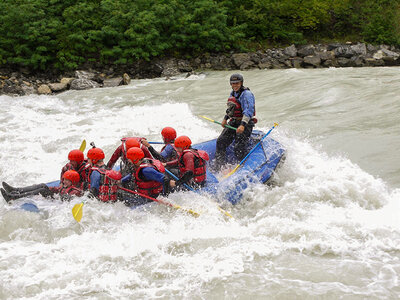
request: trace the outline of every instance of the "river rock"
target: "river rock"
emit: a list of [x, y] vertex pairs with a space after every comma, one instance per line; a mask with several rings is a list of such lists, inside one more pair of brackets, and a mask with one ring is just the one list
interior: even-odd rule
[[22, 90], [24, 95], [29, 95], [34, 94], [36, 93], [35, 88], [31, 85], [22, 84], [21, 87]]
[[60, 83], [68, 85], [66, 86], [69, 87], [71, 83], [75, 78], [71, 78], [65, 77], [61, 79]]
[[82, 90], [94, 88], [100, 87], [99, 83], [98, 83], [95, 81], [87, 79], [75, 79], [71, 82], [70, 87], [70, 89], [75, 90]]
[[123, 79], [122, 77], [119, 77], [115, 78], [105, 79], [103, 82], [103, 87], [115, 87], [123, 84]]
[[232, 55], [232, 60], [234, 64], [236, 67], [241, 69], [243, 71], [242, 66], [243, 64], [245, 68], [251, 65], [255, 65], [254, 64], [251, 60], [251, 58], [249, 54], [247, 53], [237, 53]]
[[315, 46], [313, 45], [307, 45], [300, 47], [297, 51], [297, 55], [303, 58], [307, 56], [311, 56], [315, 54]]
[[37, 90], [37, 91], [39, 95], [42, 94], [51, 94], [52, 92], [49, 86], [45, 84], [43, 84], [39, 86]]
[[297, 55], [297, 50], [295, 46], [296, 45], [292, 45], [290, 46], [285, 48], [283, 52], [286, 55], [290, 57], [296, 57]]
[[130, 84], [131, 80], [130, 76], [126, 73], [124, 73], [123, 76], [123, 84], [126, 85]]
[[179, 75], [179, 73], [177, 61], [176, 59], [170, 59], [162, 63], [162, 67], [163, 69], [161, 75], [163, 77], [169, 77], [177, 75]]
[[314, 67], [320, 67], [321, 63], [321, 60], [319, 56], [315, 56], [312, 55], [304, 57], [304, 64], [306, 65], [310, 65]]
[[67, 90], [68, 86], [66, 83], [61, 83], [62, 82], [58, 83], [51, 83], [48, 85], [52, 91], [57, 93], [60, 92]]

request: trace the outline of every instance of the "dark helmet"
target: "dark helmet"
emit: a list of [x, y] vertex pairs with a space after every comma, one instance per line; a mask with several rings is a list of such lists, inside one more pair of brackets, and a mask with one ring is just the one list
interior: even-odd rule
[[230, 78], [230, 84], [234, 83], [238, 83], [239, 82], [243, 83], [243, 76], [241, 74], [235, 73], [237, 74], [232, 74]]

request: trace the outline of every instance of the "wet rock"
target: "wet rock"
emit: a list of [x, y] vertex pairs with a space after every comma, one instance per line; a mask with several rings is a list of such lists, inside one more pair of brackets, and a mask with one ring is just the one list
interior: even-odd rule
[[75, 78], [65, 78], [65, 77], [61, 79], [60, 82], [60, 83], [68, 85], [66, 86], [69, 87], [71, 83]]
[[75, 79], [71, 82], [70, 87], [70, 89], [75, 90], [83, 90], [100, 87], [99, 83], [98, 83], [95, 81], [87, 79]]
[[119, 78], [115, 78], [105, 79], [103, 82], [103, 87], [115, 87], [123, 84], [123, 82], [124, 82], [122, 77], [117, 77]]
[[178, 75], [179, 73], [177, 61], [176, 59], [170, 59], [163, 62], [162, 63], [162, 71], [161, 76], [164, 77], [169, 77]]
[[46, 94], [51, 94], [52, 92], [49, 86], [45, 84], [43, 84], [39, 86], [37, 90], [37, 91], [39, 95]]
[[22, 88], [23, 95], [27, 95], [36, 94], [36, 92], [35, 88], [31, 85], [27, 85], [23, 84], [22, 86], [21, 84], [21, 90]]
[[51, 83], [48, 85], [51, 90], [51, 91], [56, 93], [61, 92], [67, 90], [68, 86], [66, 83]]
[[123, 84], [126, 85], [130, 84], [131, 80], [130, 76], [126, 73], [124, 73], [123, 76]]

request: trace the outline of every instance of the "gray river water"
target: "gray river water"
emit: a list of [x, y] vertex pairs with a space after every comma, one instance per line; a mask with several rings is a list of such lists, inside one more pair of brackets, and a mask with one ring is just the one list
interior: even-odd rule
[[[280, 124], [270, 135], [287, 149], [287, 159], [275, 176], [273, 186], [255, 185], [246, 190], [244, 199], [237, 206], [221, 203], [235, 218], [227, 220], [218, 210], [212, 198], [190, 193], [175, 193], [167, 200], [202, 212], [199, 219], [156, 203], [132, 210], [121, 204], [109, 205], [86, 199], [81, 223], [75, 223], [70, 210], [80, 199], [65, 204], [58, 200], [50, 201], [38, 196], [32, 199], [41, 210], [40, 214], [17, 210], [18, 202], [11, 205], [0, 199], [0, 299], [322, 299], [399, 299], [400, 292], [400, 67], [388, 68], [375, 68], [260, 70], [243, 72], [245, 83], [256, 96], [257, 128], [266, 132], [276, 122]], [[189, 135], [194, 143], [217, 137], [222, 128], [201, 118], [201, 114], [221, 122], [229, 92], [229, 72], [209, 72], [187, 78], [135, 80], [128, 86], [80, 91], [70, 91], [54, 96], [0, 97], [0, 180], [17, 186], [58, 180], [61, 167], [66, 163], [69, 150], [79, 147], [84, 138], [105, 150], [107, 161], [123, 136], [144, 136], [153, 141], [161, 141], [160, 132], [164, 126], [173, 126], [180, 135]]]

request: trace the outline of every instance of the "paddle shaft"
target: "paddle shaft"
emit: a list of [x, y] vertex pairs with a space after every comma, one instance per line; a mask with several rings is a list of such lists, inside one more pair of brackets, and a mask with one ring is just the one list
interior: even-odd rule
[[162, 142], [147, 142], [150, 144], [165, 144]]
[[[211, 119], [207, 117], [203, 116], [200, 116], [203, 118], [214, 123], [222, 125], [222, 123]], [[226, 125], [223, 126], [230, 129], [237, 131], [236, 130], [238, 129], [234, 127], [226, 124]]]
[[234, 173], [236, 172], [236, 171], [247, 159], [256, 149], [258, 145], [260, 145], [264, 138], [268, 136], [273, 129], [279, 124], [275, 123], [274, 124], [272, 127], [261, 139], [253, 148], [242, 160], [234, 169], [235, 170], [231, 171], [226, 177], [223, 178], [226, 178], [230, 176]]
[[153, 201], [166, 205], [172, 207], [176, 209], [180, 209], [185, 211], [191, 214], [196, 217], [200, 215], [200, 214], [190, 209], [186, 209], [181, 207], [182, 206], [177, 205], [167, 202], [157, 199], [151, 197], [144, 194], [127, 189], [119, 186], [118, 189], [120, 189], [129, 193], [135, 194]]

